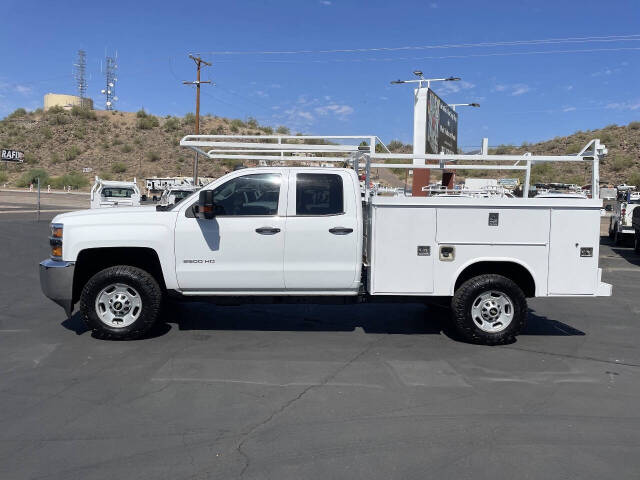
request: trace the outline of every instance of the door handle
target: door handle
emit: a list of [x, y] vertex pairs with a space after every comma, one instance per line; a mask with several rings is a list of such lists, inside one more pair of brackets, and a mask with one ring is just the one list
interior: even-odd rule
[[353, 232], [353, 228], [339, 227], [334, 227], [330, 229], [329, 228], [329, 232], [335, 235], [345, 235], [349, 234]]
[[278, 233], [282, 230], [280, 228], [268, 227], [260, 227], [255, 230], [258, 234], [265, 235], [273, 235]]

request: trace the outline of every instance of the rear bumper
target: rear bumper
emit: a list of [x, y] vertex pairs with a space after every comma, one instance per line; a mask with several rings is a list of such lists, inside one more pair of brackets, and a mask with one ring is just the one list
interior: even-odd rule
[[63, 308], [69, 317], [73, 309], [73, 282], [75, 262], [57, 261], [48, 259], [40, 262], [40, 282], [42, 291], [45, 295]]

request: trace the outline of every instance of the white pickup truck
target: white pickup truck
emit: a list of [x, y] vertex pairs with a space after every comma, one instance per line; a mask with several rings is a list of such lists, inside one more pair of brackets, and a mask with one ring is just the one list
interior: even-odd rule
[[[174, 206], [107, 209], [71, 212], [56, 216], [51, 223], [51, 258], [40, 263], [42, 291], [70, 314], [77, 302], [88, 327], [108, 338], [132, 338], [142, 336], [158, 318], [165, 297], [208, 297], [215, 302], [251, 303], [286, 302], [425, 302], [434, 297], [451, 297], [453, 322], [463, 337], [474, 343], [497, 344], [511, 341], [523, 327], [527, 314], [527, 296], [570, 296], [591, 297], [611, 295], [611, 286], [602, 282], [598, 266], [600, 199], [552, 198], [385, 197], [368, 195], [362, 202], [357, 168], [277, 167], [248, 168], [228, 173]], [[388, 158], [372, 150], [365, 160], [368, 177], [375, 158]], [[187, 137], [182, 144], [192, 142], [201, 154], [206, 141], [198, 137]], [[303, 147], [279, 146], [285, 154]], [[361, 159], [356, 142], [354, 156]], [[299, 163], [301, 156], [289, 157]]]

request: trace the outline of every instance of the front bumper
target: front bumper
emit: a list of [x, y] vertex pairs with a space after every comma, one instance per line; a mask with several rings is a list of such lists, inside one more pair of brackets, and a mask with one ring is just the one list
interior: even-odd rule
[[40, 263], [40, 282], [42, 291], [45, 295], [56, 303], [62, 306], [68, 316], [71, 315], [73, 308], [73, 283], [75, 262], [57, 261], [48, 258]]

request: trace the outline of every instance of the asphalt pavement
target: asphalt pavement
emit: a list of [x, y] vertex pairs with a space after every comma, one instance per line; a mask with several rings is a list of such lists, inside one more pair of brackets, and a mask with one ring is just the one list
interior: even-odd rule
[[62, 310], [40, 292], [37, 263], [48, 256], [48, 212], [38, 223], [30, 212], [0, 213], [0, 464], [0, 479], [203, 479], [207, 478], [290, 479], [569, 479], [638, 478], [640, 471], [640, 364], [640, 258], [628, 247], [613, 247], [604, 237], [600, 260], [604, 280], [615, 285], [613, 298], [531, 299], [528, 328], [513, 345], [491, 347], [463, 344], [450, 332], [445, 311], [417, 304], [338, 306], [215, 306], [198, 303], [180, 305], [169, 319], [141, 341], [104, 341], [91, 337], [77, 313], [67, 320]]

